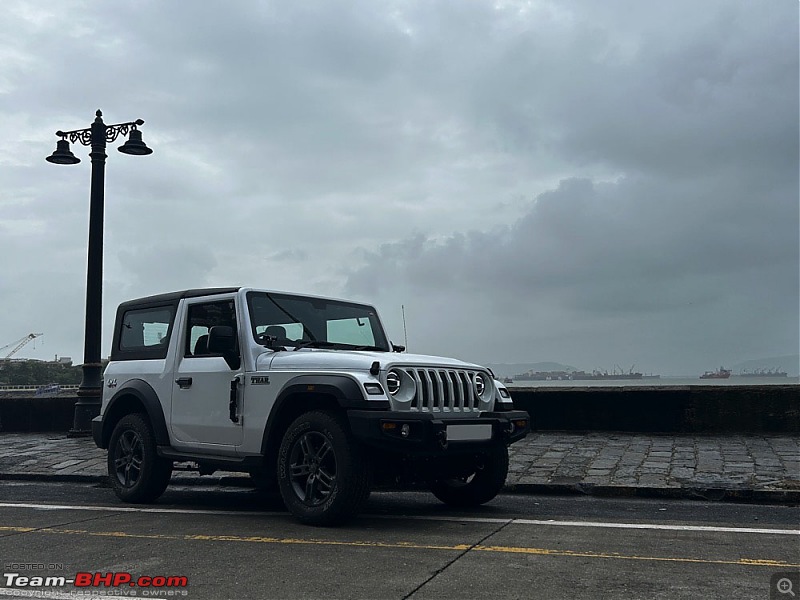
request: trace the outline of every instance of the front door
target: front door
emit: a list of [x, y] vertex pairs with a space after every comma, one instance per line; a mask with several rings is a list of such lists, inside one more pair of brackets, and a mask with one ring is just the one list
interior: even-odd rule
[[223, 325], [233, 327], [237, 332], [236, 323], [235, 298], [221, 300], [193, 300], [188, 303], [177, 362], [173, 371], [171, 421], [172, 435], [180, 442], [179, 446], [187, 446], [223, 450], [220, 446], [228, 446], [231, 450], [242, 443], [243, 435], [240, 418], [236, 423], [230, 419], [230, 405], [231, 383], [242, 370], [232, 370], [221, 355], [210, 353], [207, 346], [208, 332], [212, 326]]

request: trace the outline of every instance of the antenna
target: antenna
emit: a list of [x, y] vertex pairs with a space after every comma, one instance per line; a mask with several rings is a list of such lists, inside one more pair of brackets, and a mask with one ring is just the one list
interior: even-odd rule
[[402, 314], [404, 331], [404, 344], [407, 349], [408, 347], [407, 330], [406, 326], [406, 322], [404, 305], [401, 305]]

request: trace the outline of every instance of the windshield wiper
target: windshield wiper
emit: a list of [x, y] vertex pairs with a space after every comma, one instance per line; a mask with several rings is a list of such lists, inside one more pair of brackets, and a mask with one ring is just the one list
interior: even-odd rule
[[369, 350], [374, 351], [378, 351], [387, 352], [386, 348], [376, 346], [372, 345], [363, 345], [355, 348], [354, 349], [354, 350], [359, 351]]
[[305, 342], [298, 345], [294, 348], [294, 352], [302, 348], [310, 348], [314, 347], [319, 348], [328, 348], [333, 347], [337, 344], [323, 340], [312, 340]]

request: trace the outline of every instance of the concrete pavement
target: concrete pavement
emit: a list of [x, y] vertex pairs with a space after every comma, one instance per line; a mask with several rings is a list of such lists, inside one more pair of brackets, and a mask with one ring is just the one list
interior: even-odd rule
[[[97, 486], [65, 483], [20, 482], [0, 486], [0, 549], [8, 574], [74, 577], [76, 573], [129, 573], [134, 577], [188, 577], [187, 588], [139, 590], [131, 586], [81, 588], [103, 596], [176, 597], [224, 599], [420, 599], [534, 600], [752, 598], [766, 600], [780, 577], [791, 577], [797, 591], [800, 508], [791, 506], [708, 502], [503, 494], [484, 508], [463, 510], [443, 507], [428, 493], [376, 493], [359, 519], [336, 528], [308, 527], [295, 522], [275, 500], [240, 488], [172, 487], [156, 506], [131, 506], [117, 501], [108, 489]], [[82, 589], [70, 585], [22, 589], [17, 580], [4, 577], [0, 597], [77, 598]], [[36, 565], [32, 574], [17, 565]]]
[[[584, 433], [535, 432], [511, 447], [511, 464], [506, 491], [525, 493], [580, 493], [609, 496], [695, 497], [714, 500], [726, 498], [769, 502], [800, 503], [800, 437], [784, 435], [716, 435], [712, 436], [593, 432]], [[52, 480], [98, 482], [106, 479], [106, 452], [97, 448], [90, 438], [68, 438], [62, 433], [0, 433], [0, 480]], [[175, 471], [173, 483], [242, 484], [242, 474], [223, 472], [200, 478], [195, 471]]]

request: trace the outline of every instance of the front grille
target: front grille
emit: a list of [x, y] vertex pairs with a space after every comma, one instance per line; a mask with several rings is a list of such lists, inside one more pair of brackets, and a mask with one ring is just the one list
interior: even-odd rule
[[410, 410], [433, 412], [444, 411], [467, 412], [479, 412], [479, 399], [474, 391], [474, 383], [475, 372], [460, 370], [424, 368], [411, 368], [407, 367], [402, 369], [416, 382], [416, 393], [411, 401]]

